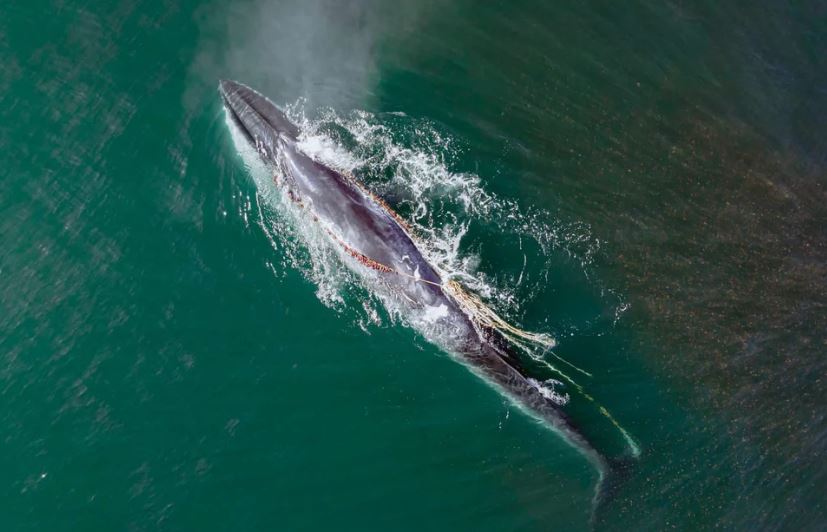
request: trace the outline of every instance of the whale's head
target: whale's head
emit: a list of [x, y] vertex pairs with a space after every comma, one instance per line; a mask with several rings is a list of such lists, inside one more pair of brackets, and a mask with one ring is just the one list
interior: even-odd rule
[[275, 182], [284, 187], [290, 198], [300, 204], [304, 202], [313, 203], [320, 212], [337, 210], [338, 204], [349, 201], [342, 193], [350, 188], [346, 179], [338, 173], [313, 159], [300, 149], [298, 140], [300, 130], [274, 103], [253, 89], [235, 81], [223, 80], [218, 85], [227, 115], [249, 144], [274, 171]]
[[277, 151], [282, 141], [295, 141], [299, 135], [300, 131], [274, 103], [256, 91], [238, 82], [222, 79], [219, 83], [219, 90], [228, 114], [247, 139], [264, 158], [274, 159]]

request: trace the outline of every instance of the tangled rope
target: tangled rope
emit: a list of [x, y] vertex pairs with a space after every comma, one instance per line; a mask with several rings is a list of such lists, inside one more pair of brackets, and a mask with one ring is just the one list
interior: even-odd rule
[[557, 359], [579, 372], [592, 378], [592, 374], [582, 369], [562, 358], [551, 350], [556, 344], [555, 339], [544, 333], [537, 333], [518, 328], [501, 317], [477, 296], [469, 292], [455, 280], [450, 280], [442, 285], [443, 289], [450, 294], [479, 325], [496, 330], [510, 342], [524, 351], [534, 360], [543, 364], [569, 381], [574, 381], [557, 368], [547, 362], [542, 356], [537, 354], [535, 347], [543, 348], [543, 354], [549, 353]]

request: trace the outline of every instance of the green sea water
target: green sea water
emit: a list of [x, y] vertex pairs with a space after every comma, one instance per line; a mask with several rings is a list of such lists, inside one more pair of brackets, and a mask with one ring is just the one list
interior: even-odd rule
[[[475, 2], [460, 0], [403, 2], [311, 0], [50, 2], [35, 0], [0, 4], [0, 520], [0, 530], [659, 530], [665, 529], [818, 530], [826, 527], [827, 375], [827, 9], [823, 2]], [[418, 228], [448, 263], [473, 274], [492, 306], [522, 326], [555, 336], [557, 354], [592, 373], [576, 380], [632, 434], [641, 451], [626, 480], [592, 516], [596, 471], [580, 454], [342, 277], [336, 263], [320, 263], [270, 205], [273, 194], [240, 157], [224, 117], [216, 85], [220, 77], [241, 80], [289, 108], [313, 132], [311, 145], [353, 171]], [[614, 426], [574, 397], [571, 415], [604, 450], [617, 456], [627, 451]]]

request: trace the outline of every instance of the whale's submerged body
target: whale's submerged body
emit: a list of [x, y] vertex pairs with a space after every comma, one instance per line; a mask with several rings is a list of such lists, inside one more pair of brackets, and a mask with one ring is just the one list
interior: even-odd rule
[[301, 151], [297, 145], [300, 130], [273, 103], [257, 92], [237, 82], [220, 81], [220, 91], [228, 115], [267, 165], [271, 165], [278, 176], [278, 183], [293, 201], [309, 212], [313, 221], [344, 251], [344, 259], [354, 271], [375, 281], [377, 289], [395, 294], [408, 312], [432, 323], [435, 328], [442, 331], [440, 344], [486, 380], [492, 383], [530, 413], [546, 422], [568, 442], [595, 464], [602, 478], [612, 470], [611, 462], [595, 449], [554, 399], [523, 372], [519, 360], [503, 337], [495, 330], [478, 324], [444, 286], [439, 273], [426, 259], [394, 213], [352, 179], [318, 162]]

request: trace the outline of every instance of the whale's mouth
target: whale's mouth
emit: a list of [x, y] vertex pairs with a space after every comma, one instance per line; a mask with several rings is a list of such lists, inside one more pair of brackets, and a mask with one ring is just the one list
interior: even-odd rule
[[231, 118], [250, 142], [258, 147], [266, 147], [271, 150], [275, 147], [276, 141], [282, 135], [294, 140], [299, 136], [300, 131], [274, 103], [256, 91], [240, 83], [229, 80], [220, 80], [219, 89], [225, 106], [229, 112]]

